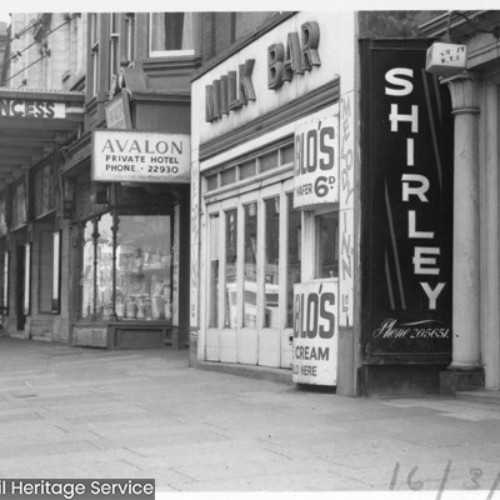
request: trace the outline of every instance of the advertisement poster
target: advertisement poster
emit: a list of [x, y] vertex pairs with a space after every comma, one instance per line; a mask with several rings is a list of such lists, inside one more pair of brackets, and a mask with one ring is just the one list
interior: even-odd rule
[[295, 161], [294, 184], [294, 209], [309, 209], [329, 203], [335, 203], [339, 201], [339, 141], [338, 106], [335, 106], [336, 115], [331, 115], [302, 124], [295, 132]]
[[338, 281], [316, 281], [307, 283], [301, 283], [294, 285], [294, 328], [293, 351], [293, 382], [317, 385], [334, 386], [337, 382], [338, 324]]
[[369, 42], [364, 47], [363, 81], [365, 96], [362, 108], [363, 137], [366, 144], [362, 161], [363, 205], [362, 213], [363, 257], [365, 278], [364, 295], [364, 351], [367, 356], [395, 355], [414, 359], [421, 356], [446, 358], [451, 348], [453, 170], [451, 137], [453, 126], [448, 90], [425, 70], [426, 46], [421, 43], [400, 45], [394, 42]]
[[171, 134], [147, 132], [127, 131], [98, 130], [93, 132], [92, 181], [113, 182], [146, 182], [169, 183], [189, 183], [191, 171], [190, 156], [190, 136], [186, 134]]

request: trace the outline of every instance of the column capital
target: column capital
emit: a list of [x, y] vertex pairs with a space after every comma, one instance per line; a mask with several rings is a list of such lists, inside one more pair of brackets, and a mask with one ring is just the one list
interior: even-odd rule
[[482, 81], [477, 73], [464, 71], [464, 72], [442, 80], [442, 83], [447, 83], [451, 96], [453, 114], [467, 113], [472, 114], [477, 114], [480, 112], [479, 103], [479, 94], [480, 86]]

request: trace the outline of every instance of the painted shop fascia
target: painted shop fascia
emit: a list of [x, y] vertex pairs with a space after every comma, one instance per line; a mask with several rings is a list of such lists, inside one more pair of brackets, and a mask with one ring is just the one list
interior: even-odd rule
[[[355, 126], [356, 103], [354, 99], [355, 13], [301, 12], [291, 16], [193, 80], [191, 201], [192, 199], [191, 312], [192, 343], [198, 363], [211, 362], [249, 364], [282, 368], [298, 383], [336, 386], [339, 393], [355, 395], [355, 368], [351, 355], [354, 351], [354, 183], [356, 131]], [[322, 253], [328, 244], [333, 246], [333, 252]]]

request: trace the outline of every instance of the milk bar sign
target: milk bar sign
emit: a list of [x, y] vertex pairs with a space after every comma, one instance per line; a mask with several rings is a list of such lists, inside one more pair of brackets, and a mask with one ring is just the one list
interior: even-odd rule
[[115, 131], [104, 130], [93, 132], [92, 180], [106, 182], [145, 182], [168, 183], [190, 183], [190, 136], [185, 134], [170, 134], [130, 131]]
[[[267, 86], [269, 90], [278, 91], [286, 82], [291, 83], [294, 77], [304, 75], [312, 71], [314, 67], [322, 66], [318, 49], [320, 41], [320, 33], [319, 24], [313, 20], [300, 25], [300, 34], [294, 31], [287, 34], [286, 44], [276, 42], [268, 46], [267, 53]], [[253, 73], [256, 62], [255, 58], [251, 58], [236, 66], [219, 78], [213, 80], [211, 84], [205, 86], [205, 122], [213, 123], [223, 118], [246, 107], [249, 103], [258, 99], [253, 80]]]
[[339, 141], [338, 116], [326, 116], [323, 118], [308, 122], [298, 127], [295, 133], [295, 161], [294, 184], [294, 208], [309, 209], [315, 206], [338, 202], [339, 198], [339, 185], [338, 180], [339, 174], [338, 147]]

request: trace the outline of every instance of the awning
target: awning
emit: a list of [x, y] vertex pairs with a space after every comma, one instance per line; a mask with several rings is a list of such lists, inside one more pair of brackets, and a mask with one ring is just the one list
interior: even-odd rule
[[14, 90], [0, 88], [0, 190], [17, 178], [27, 169], [33, 166], [53, 151], [57, 145], [66, 145], [76, 133], [84, 118], [84, 92], [74, 92]]

